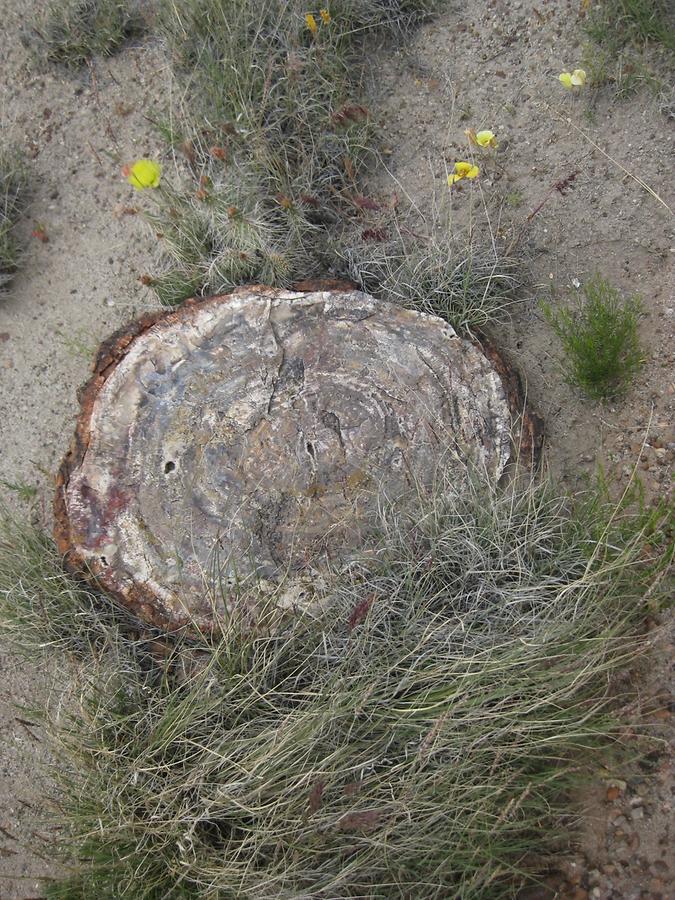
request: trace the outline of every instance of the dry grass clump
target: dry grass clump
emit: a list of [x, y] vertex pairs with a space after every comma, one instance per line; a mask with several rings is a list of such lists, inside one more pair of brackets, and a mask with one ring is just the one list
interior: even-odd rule
[[447, 238], [442, 240], [432, 235], [426, 238], [417, 235], [407, 240], [399, 229], [394, 236], [378, 240], [357, 239], [343, 242], [337, 253], [345, 261], [347, 274], [365, 291], [387, 300], [442, 317], [461, 333], [469, 334], [505, 319], [511, 306], [518, 301], [517, 290], [521, 283], [517, 261], [496, 255], [491, 247], [462, 247]]
[[28, 183], [28, 174], [22, 154], [17, 148], [8, 145], [0, 147], [0, 291], [8, 285], [18, 265], [19, 251], [15, 235], [15, 227], [26, 200]]
[[359, 29], [364, 30], [385, 29], [391, 32], [404, 32], [432, 14], [443, 6], [443, 0], [333, 0], [325, 5], [333, 17], [344, 21], [351, 30]]
[[360, 177], [375, 158], [373, 116], [363, 103], [361, 81], [372, 36], [383, 38], [402, 33], [439, 4], [428, 0], [338, 0], [312, 12], [294, 0], [210, 0], [204, 3], [182, 0], [163, 6], [162, 27], [189, 105], [200, 112], [190, 125], [181, 116], [184, 134], [177, 136], [175, 122], [166, 130], [173, 144], [188, 158], [188, 174], [180, 187], [157, 193], [158, 211], [150, 220], [162, 238], [167, 266], [149, 282], [164, 303], [174, 304], [196, 293], [215, 293], [249, 281], [284, 286], [313, 275], [349, 275], [366, 288], [390, 299], [401, 300], [448, 317], [459, 327], [481, 326], [502, 311], [516, 280], [509, 261], [486, 262], [478, 251], [463, 257], [441, 240], [420, 246], [350, 247], [343, 252], [335, 252], [352, 220], [378, 204], [360, 194]]
[[165, 303], [180, 300], [195, 290], [212, 293], [243, 282], [260, 281], [283, 287], [320, 269], [327, 228], [336, 221], [344, 192], [353, 188], [371, 153], [372, 129], [369, 111], [358, 102], [364, 62], [357, 55], [362, 27], [359, 11], [370, 20], [369, 29], [409, 24], [413, 9], [423, 10], [429, 3], [335, 3], [326, 22], [316, 9], [316, 34], [308, 28], [305, 7], [291, 0], [206, 0], [184, 0], [162, 6], [161, 25], [193, 119], [183, 123], [187, 136], [177, 142], [189, 160], [191, 173], [170, 198], [160, 197], [160, 211], [153, 223], [162, 237], [170, 266], [151, 284]]
[[[636, 633], [647, 594], [654, 603], [665, 564], [663, 522], [659, 515], [630, 517], [596, 499], [575, 512], [546, 486], [514, 483], [504, 489], [474, 481], [439, 485], [431, 493], [380, 506], [380, 540], [332, 581], [323, 604], [293, 615], [276, 608], [273, 598], [224, 621], [222, 639], [164, 644], [162, 661], [150, 663], [147, 647], [111, 629], [108, 646], [92, 661], [80, 708], [61, 738], [67, 765], [58, 806], [66, 822], [62, 843], [73, 868], [69, 878], [48, 887], [51, 898], [298, 897], [489, 897], [512, 896], [572, 823], [565, 806], [569, 786], [581, 779], [595, 753], [615, 734], [612, 713], [620, 702], [614, 682], [646, 644]], [[4, 593], [6, 605], [35, 609], [34, 579]], [[63, 587], [46, 577], [42, 592], [54, 618]]]
[[32, 37], [36, 38], [35, 53], [50, 62], [58, 63], [74, 69], [81, 66], [97, 54], [110, 55], [118, 51], [127, 40], [142, 33], [145, 27], [139, 0], [50, 0], [40, 14], [31, 34], [26, 37], [30, 46]]
[[183, 119], [184, 136], [177, 142], [189, 161], [189, 170], [180, 187], [159, 198], [159, 213], [152, 222], [163, 238], [168, 265], [152, 285], [164, 302], [180, 301], [195, 290], [210, 294], [251, 280], [284, 286], [319, 269], [318, 243], [326, 238], [326, 224], [336, 219], [335, 206], [340, 204], [340, 193], [365, 165], [372, 132], [368, 111], [351, 100], [359, 91], [361, 63], [351, 65], [353, 37], [348, 22], [336, 15], [326, 25], [316, 11], [321, 26], [315, 35], [308, 29], [303, 6], [286, 0], [209, 0], [205, 4], [186, 0], [163, 7], [162, 26], [193, 117]]
[[338, 5], [331, 7], [331, 20], [325, 24], [316, 12], [319, 25], [314, 35], [307, 26], [305, 6], [293, 0], [210, 0], [180, 0], [165, 6], [162, 24], [176, 70], [190, 100], [208, 125], [226, 130], [232, 152], [240, 151], [251, 163], [259, 181], [270, 195], [280, 192], [296, 201], [299, 190], [325, 196], [345, 182], [347, 168], [354, 174], [360, 166], [370, 128], [368, 111], [355, 105], [364, 63], [356, 57], [357, 38], [349, 19], [340, 14]]
[[262, 283], [285, 287], [294, 281], [317, 273], [320, 268], [320, 240], [325, 239], [324, 231], [313, 215], [314, 208], [301, 200], [293, 201], [286, 195], [270, 196], [244, 161], [233, 167], [224, 166], [221, 160], [212, 158], [204, 161], [192, 181], [192, 190], [185, 189], [191, 178], [188, 174], [181, 190], [164, 186], [152, 197], [158, 201], [155, 211], [146, 216], [161, 238], [165, 264], [165, 273], [152, 279], [151, 285], [163, 303], [171, 305], [197, 293], [215, 294], [245, 283]]

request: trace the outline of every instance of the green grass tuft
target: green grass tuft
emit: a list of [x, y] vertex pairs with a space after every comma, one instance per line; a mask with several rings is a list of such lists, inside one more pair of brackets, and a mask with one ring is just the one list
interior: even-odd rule
[[544, 304], [544, 314], [562, 343], [566, 356], [565, 366], [569, 382], [580, 388], [593, 399], [611, 399], [623, 394], [644, 363], [645, 357], [639, 343], [638, 326], [641, 304], [639, 297], [623, 298], [618, 290], [600, 275], [595, 275], [583, 285], [585, 300], [578, 309], [554, 308], [549, 304]]
[[[664, 89], [664, 82], [661, 76], [643, 60], [642, 54], [635, 50], [611, 48], [590, 43], [584, 44], [581, 62], [594, 89], [612, 84], [619, 99], [626, 99], [646, 87], [657, 97]], [[592, 118], [593, 112], [592, 106], [588, 111]]]
[[10, 146], [2, 146], [0, 150], [0, 291], [8, 285], [18, 266], [19, 250], [15, 235], [15, 227], [26, 202], [28, 183], [28, 172], [22, 155], [18, 149]]
[[95, 55], [110, 55], [118, 51], [127, 40], [142, 33], [144, 29], [144, 23], [137, 0], [50, 0], [40, 15], [34, 29], [38, 44], [34, 48], [36, 54], [50, 62], [64, 65], [70, 68], [77, 68], [83, 65]]
[[[97, 627], [107, 635], [83, 675], [82, 702], [61, 734], [62, 780], [57, 800], [66, 823], [60, 837], [73, 874], [48, 888], [51, 898], [293, 897], [414, 896], [509, 897], [561, 840], [569, 788], [588, 773], [595, 755], [617, 732], [611, 713], [621, 701], [614, 682], [645, 646], [636, 631], [648, 592], [653, 601], [665, 564], [663, 523], [657, 514], [631, 516], [596, 495], [578, 511], [544, 485], [513, 483], [504, 489], [470, 479], [380, 507], [379, 540], [328, 585], [325, 602], [302, 614], [259, 602], [252, 616], [231, 616], [219, 641], [165, 644], [154, 662], [147, 646], [111, 625]], [[45, 544], [41, 550], [29, 536], [11, 545], [18, 560], [0, 564], [4, 609], [50, 610], [49, 621], [62, 603], [72, 617], [74, 593]], [[91, 604], [87, 593], [78, 595], [87, 620]]]
[[187, 299], [197, 296], [201, 293], [206, 279], [195, 272], [175, 266], [169, 268], [161, 274], [154, 277], [148, 281], [148, 285], [156, 294], [161, 304], [167, 307], [177, 306]]
[[624, 99], [647, 87], [656, 97], [662, 94], [668, 81], [668, 69], [675, 46], [675, 17], [661, 0], [605, 0], [594, 7], [587, 18], [585, 31], [591, 40], [583, 46], [581, 63], [594, 90], [586, 114], [589, 121], [594, 122], [594, 104], [599, 89], [607, 85], [613, 85], [617, 98]]
[[614, 52], [629, 43], [640, 44], [647, 42], [656, 42], [671, 50], [675, 50], [675, 26], [672, 8], [663, 0], [604, 0], [595, 6], [587, 21], [586, 30], [592, 40]]

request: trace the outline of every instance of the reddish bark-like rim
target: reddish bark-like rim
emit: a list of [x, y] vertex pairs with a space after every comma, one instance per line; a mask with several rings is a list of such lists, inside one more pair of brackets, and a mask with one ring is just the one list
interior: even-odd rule
[[[162, 613], [161, 604], [155, 592], [138, 583], [125, 590], [103, 571], [97, 571], [73, 545], [70, 521], [66, 501], [66, 492], [72, 472], [82, 464], [90, 439], [90, 424], [95, 402], [109, 375], [127, 353], [135, 340], [159, 322], [171, 323], [192, 318], [198, 310], [210, 305], [216, 306], [237, 295], [254, 292], [264, 296], [276, 297], [281, 291], [262, 285], [239, 287], [230, 293], [201, 299], [189, 299], [174, 310], [160, 310], [146, 314], [119, 329], [100, 345], [93, 367], [93, 374], [78, 392], [80, 408], [74, 437], [57, 473], [54, 503], [54, 539], [65, 568], [70, 573], [84, 578], [148, 624], [164, 629], [177, 630], [193, 624], [187, 617], [182, 621], [171, 620]], [[538, 465], [543, 441], [543, 422], [525, 403], [520, 378], [493, 344], [482, 336], [472, 342], [491, 362], [501, 379], [513, 420], [520, 423], [520, 432], [515, 448], [519, 460], [533, 466]], [[294, 291], [310, 292], [323, 291], [352, 291], [358, 289], [352, 283], [335, 280], [302, 281], [293, 286]]]

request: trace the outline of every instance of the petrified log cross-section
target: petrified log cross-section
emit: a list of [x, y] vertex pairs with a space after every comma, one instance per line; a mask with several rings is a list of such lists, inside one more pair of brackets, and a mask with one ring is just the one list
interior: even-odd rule
[[381, 302], [357, 291], [286, 292], [256, 287], [186, 305], [174, 312], [148, 315], [113, 337], [100, 351], [93, 378], [85, 388], [75, 442], [61, 468], [56, 500], [57, 542], [71, 568], [87, 569], [105, 589], [151, 622], [173, 629], [188, 622], [207, 630], [227, 603], [228, 582], [248, 576], [302, 580], [321, 568], [322, 559], [342, 559], [361, 545], [364, 514], [377, 487], [395, 495], [415, 479], [430, 483], [441, 466], [463, 468], [469, 459], [497, 479], [510, 456], [510, 414], [505, 385], [487, 356], [440, 319]]

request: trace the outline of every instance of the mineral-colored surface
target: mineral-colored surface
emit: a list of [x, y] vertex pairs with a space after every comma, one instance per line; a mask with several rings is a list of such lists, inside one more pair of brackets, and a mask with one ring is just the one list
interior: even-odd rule
[[362, 544], [364, 513], [378, 488], [394, 494], [416, 479], [431, 482], [439, 466], [455, 466], [459, 477], [469, 458], [497, 479], [508, 461], [510, 412], [502, 380], [484, 354], [440, 319], [389, 305], [356, 291], [282, 292], [264, 288], [251, 288], [186, 305], [176, 312], [150, 315], [117, 335], [102, 349], [92, 380], [85, 388], [76, 440], [61, 469], [56, 501], [58, 545], [73, 568], [88, 568], [102, 586], [150, 621], [170, 628], [191, 621], [201, 628], [211, 628], [215, 610], [223, 612], [231, 580], [253, 573], [267, 580], [284, 574], [299, 582], [321, 568], [322, 561], [344, 557]]

